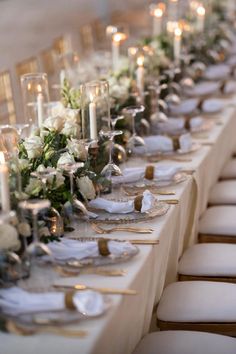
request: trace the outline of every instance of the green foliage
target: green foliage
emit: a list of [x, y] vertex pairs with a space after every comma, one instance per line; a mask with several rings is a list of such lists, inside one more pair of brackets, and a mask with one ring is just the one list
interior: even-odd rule
[[62, 102], [65, 108], [78, 109], [80, 108], [80, 91], [79, 89], [71, 88], [68, 80], [66, 79], [64, 79], [63, 85], [61, 89], [61, 92]]

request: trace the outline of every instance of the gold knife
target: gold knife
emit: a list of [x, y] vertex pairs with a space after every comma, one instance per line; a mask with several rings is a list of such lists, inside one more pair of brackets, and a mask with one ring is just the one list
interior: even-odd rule
[[88, 290], [92, 290], [97, 291], [101, 293], [108, 294], [129, 295], [137, 295], [137, 291], [132, 289], [123, 289], [105, 288], [99, 287], [87, 286], [83, 284], [67, 285], [54, 284], [53, 287], [58, 288], [73, 289], [79, 291]]

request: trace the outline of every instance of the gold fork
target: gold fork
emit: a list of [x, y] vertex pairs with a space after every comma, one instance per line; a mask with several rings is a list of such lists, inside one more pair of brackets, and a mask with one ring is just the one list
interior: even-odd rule
[[78, 267], [74, 267], [74, 269], [72, 269], [71, 270], [73, 262], [68, 268], [60, 266], [56, 266], [55, 269], [61, 276], [66, 277], [70, 277], [77, 276], [81, 274], [94, 274], [104, 276], [123, 276], [128, 273], [124, 270], [120, 269], [112, 269], [98, 268], [94, 268], [78, 269]]
[[75, 337], [82, 338], [87, 336], [87, 332], [83, 330], [75, 330], [63, 328], [62, 327], [46, 326], [41, 327], [33, 328], [24, 327], [19, 324], [18, 324], [11, 320], [8, 320], [6, 326], [8, 332], [15, 334], [27, 336], [32, 335], [39, 333], [49, 333], [67, 337]]
[[154, 230], [150, 228], [141, 228], [124, 226], [118, 227], [114, 227], [107, 229], [105, 229], [101, 227], [94, 223], [91, 223], [91, 227], [92, 227], [94, 231], [100, 234], [107, 234], [118, 231], [131, 232], [135, 233], [148, 234], [152, 233]]

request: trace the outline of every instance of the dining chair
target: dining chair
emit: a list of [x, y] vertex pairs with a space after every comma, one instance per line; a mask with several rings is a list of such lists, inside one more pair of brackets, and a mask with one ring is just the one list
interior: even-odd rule
[[178, 269], [178, 277], [179, 281], [199, 280], [227, 282], [236, 283], [236, 244], [212, 243], [200, 243], [202, 244], [197, 244], [190, 247], [184, 252], [179, 262]]
[[221, 173], [220, 178], [221, 180], [225, 180], [236, 179], [236, 158], [232, 158], [226, 163]]
[[106, 26], [104, 22], [103, 21], [99, 19], [95, 19], [92, 23], [92, 31], [94, 35], [94, 39], [95, 43], [99, 45], [99, 47], [107, 42], [106, 31]]
[[200, 243], [236, 243], [236, 205], [218, 205], [216, 206], [212, 206], [206, 209], [199, 221], [198, 238]]
[[140, 342], [132, 354], [221, 354], [225, 353], [230, 354], [236, 354], [236, 339], [226, 336], [210, 333], [190, 331], [163, 331], [161, 332], [155, 332], [147, 334]]
[[56, 54], [61, 55], [72, 51], [72, 48], [71, 39], [69, 35], [63, 35], [59, 37], [54, 39], [53, 44], [53, 48], [56, 53]]
[[236, 336], [236, 284], [208, 281], [183, 281], [170, 284], [164, 290], [157, 308], [157, 325], [161, 331], [166, 330], [183, 330], [209, 332], [228, 335], [232, 336]]
[[45, 49], [40, 53], [40, 57], [43, 69], [43, 71], [47, 73], [48, 77], [49, 77], [55, 74], [56, 69], [55, 62], [55, 49], [52, 47], [48, 47], [50, 48]]
[[25, 74], [30, 73], [35, 73], [39, 71], [39, 67], [38, 65], [37, 58], [35, 57], [31, 57], [24, 60], [23, 61], [16, 64], [16, 70], [17, 76], [19, 79], [20, 81], [20, 77]]
[[226, 180], [224, 181], [219, 181], [219, 182], [215, 184], [211, 190], [208, 202], [209, 205], [236, 205], [236, 180]]
[[80, 28], [80, 37], [82, 48], [85, 53], [89, 53], [93, 52], [94, 48], [94, 44], [93, 29], [91, 25], [89, 24], [85, 25]]
[[12, 88], [11, 79], [9, 71], [2, 71], [4, 72], [0, 72], [0, 124], [12, 124], [16, 123], [16, 119], [15, 106], [13, 96]]

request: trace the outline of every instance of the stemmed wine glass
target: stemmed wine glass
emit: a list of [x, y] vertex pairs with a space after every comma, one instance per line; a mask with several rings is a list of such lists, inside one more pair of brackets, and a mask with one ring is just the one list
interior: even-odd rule
[[32, 215], [33, 227], [33, 242], [27, 247], [26, 252], [29, 256], [35, 260], [36, 260], [40, 257], [46, 255], [50, 255], [51, 253], [48, 247], [43, 243], [39, 241], [38, 224], [38, 214], [41, 210], [49, 208], [51, 204], [49, 200], [45, 199], [30, 199], [32, 200], [27, 200], [19, 202], [19, 207], [22, 211], [22, 213], [27, 210], [27, 211], [31, 211]]
[[9, 157], [9, 158], [13, 158], [15, 163], [17, 176], [17, 185], [18, 199], [24, 199], [24, 193], [22, 193], [22, 180], [21, 176], [20, 165], [18, 156], [19, 152], [18, 145], [20, 140], [22, 136], [23, 130], [29, 127], [29, 124], [27, 124], [21, 123], [23, 124], [4, 125], [0, 125], [0, 130], [1, 136], [0, 141], [0, 145], [2, 145], [2, 149], [4, 149], [7, 153]]
[[84, 167], [84, 163], [82, 162], [74, 162], [70, 163], [59, 164], [58, 168], [68, 173], [70, 181], [70, 192], [72, 200], [73, 200], [74, 196], [74, 173], [78, 170], [76, 169]]
[[146, 108], [142, 105], [138, 105], [136, 106], [129, 106], [123, 109], [122, 112], [126, 115], [130, 115], [132, 119], [131, 124], [132, 122], [132, 135], [128, 141], [128, 145], [131, 149], [131, 151], [134, 147], [141, 146], [145, 146], [145, 143], [142, 137], [138, 136], [136, 132], [135, 125], [135, 120], [136, 116], [138, 113], [142, 113], [145, 109]]
[[112, 130], [101, 130], [99, 133], [101, 137], [105, 137], [108, 138], [109, 142], [109, 160], [107, 165], [102, 169], [101, 174], [102, 175], [109, 178], [112, 176], [121, 176], [122, 174], [121, 170], [120, 169], [114, 162], [112, 156], [112, 151], [114, 144], [114, 137], [123, 133], [121, 130], [115, 130], [115, 126], [118, 120], [120, 120], [124, 118], [124, 116], [120, 116], [112, 115], [109, 118], [110, 123], [112, 128]]
[[47, 186], [47, 178], [50, 176], [55, 176], [57, 172], [55, 169], [51, 168], [45, 168], [37, 171], [31, 172], [31, 176], [35, 177], [41, 180], [42, 182], [43, 188], [43, 192], [44, 198], [46, 198]]

